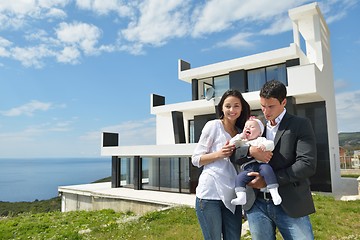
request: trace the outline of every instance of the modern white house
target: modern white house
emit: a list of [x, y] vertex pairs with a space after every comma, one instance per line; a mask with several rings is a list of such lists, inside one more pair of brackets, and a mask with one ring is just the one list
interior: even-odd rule
[[286, 108], [288, 112], [310, 119], [316, 135], [318, 156], [317, 173], [310, 179], [312, 191], [331, 192], [339, 191], [341, 184], [338, 137], [330, 40], [330, 33], [317, 2], [295, 8], [288, 11], [293, 27], [293, 41], [287, 47], [199, 67], [191, 68], [191, 64], [183, 60], [178, 60], [178, 79], [191, 84], [192, 100], [173, 104], [165, 104], [165, 97], [154, 94], [151, 95], [151, 114], [156, 115], [156, 145], [126, 146], [119, 146], [119, 134], [107, 132], [102, 133], [101, 155], [111, 157], [112, 165], [111, 188], [130, 188], [138, 190], [152, 190], [164, 192], [172, 192], [188, 194], [194, 193], [201, 169], [192, 166], [191, 157], [203, 127], [207, 121], [216, 118], [216, 106], [222, 94], [229, 89], [239, 89], [252, 108], [252, 115], [261, 115], [259, 100], [259, 90], [265, 82], [274, 79], [281, 81], [287, 86], [288, 95]]

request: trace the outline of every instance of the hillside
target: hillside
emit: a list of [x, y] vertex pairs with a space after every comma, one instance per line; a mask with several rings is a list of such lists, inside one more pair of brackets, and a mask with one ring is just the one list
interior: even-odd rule
[[349, 133], [340, 133], [338, 134], [339, 140], [339, 145], [349, 151], [360, 150], [360, 132], [353, 132]]

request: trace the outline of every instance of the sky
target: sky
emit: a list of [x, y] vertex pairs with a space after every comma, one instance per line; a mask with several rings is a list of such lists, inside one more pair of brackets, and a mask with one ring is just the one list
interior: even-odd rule
[[[99, 157], [101, 149], [101, 132], [120, 132], [120, 145], [141, 145], [155, 144], [155, 116], [150, 113], [150, 95], [155, 94], [164, 96], [167, 104], [191, 101], [191, 85], [178, 79], [178, 60], [182, 59], [190, 63], [192, 68], [290, 46], [293, 41], [292, 27], [287, 10], [312, 2], [300, 0], [265, 0], [259, 1], [219, 0], [196, 1], [182, 0], [127, 0], [0, 0], [0, 158], [77, 157]], [[354, 70], [359, 69], [360, 55], [360, 3], [356, 0], [325, 0], [318, 3], [330, 30], [332, 62], [333, 66], [338, 128], [338, 132], [360, 132], [360, 87], [359, 74]]]

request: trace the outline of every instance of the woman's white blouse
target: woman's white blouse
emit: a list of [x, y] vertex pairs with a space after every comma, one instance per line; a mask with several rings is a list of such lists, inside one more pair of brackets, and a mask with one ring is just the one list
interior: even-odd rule
[[[199, 178], [199, 182], [196, 191], [196, 196], [201, 199], [214, 200], [222, 200], [227, 208], [234, 213], [236, 206], [231, 204], [231, 200], [235, 197], [235, 178], [237, 173], [229, 158], [220, 159], [203, 166], [203, 170]], [[194, 166], [201, 167], [200, 162], [201, 155], [218, 151], [225, 145], [226, 141], [231, 139], [231, 136], [225, 130], [220, 119], [212, 120], [206, 123], [202, 131], [200, 138], [192, 156], [192, 163]]]

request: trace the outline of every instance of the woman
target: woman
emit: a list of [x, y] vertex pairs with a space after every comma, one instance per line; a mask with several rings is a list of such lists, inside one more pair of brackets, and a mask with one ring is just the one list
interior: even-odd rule
[[219, 119], [212, 120], [206, 123], [203, 129], [199, 140], [192, 157], [192, 162], [194, 166], [203, 167], [196, 190], [196, 214], [203, 233], [204, 239], [210, 239], [214, 240], [219, 239], [240, 239], [241, 234], [242, 214], [241, 205], [236, 206], [231, 204], [231, 200], [235, 197], [235, 180], [237, 173], [229, 158], [235, 149], [235, 145], [230, 145], [229, 140], [241, 131], [246, 121], [250, 116], [250, 106], [245, 100], [240, 92], [236, 90], [228, 90], [223, 95], [217, 107], [219, 115]]

